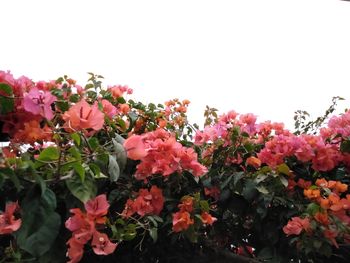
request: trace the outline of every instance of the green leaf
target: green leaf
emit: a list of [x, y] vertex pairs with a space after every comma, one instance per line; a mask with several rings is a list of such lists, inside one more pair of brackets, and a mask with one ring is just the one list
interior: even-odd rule
[[73, 163], [72, 166], [74, 170], [79, 176], [82, 182], [84, 182], [85, 178], [85, 170], [81, 163], [75, 162], [77, 163]]
[[113, 145], [113, 151], [114, 151], [117, 162], [121, 171], [123, 171], [126, 165], [127, 161], [127, 154], [122, 144], [121, 144], [114, 139], [112, 139]]
[[109, 155], [108, 174], [109, 172], [110, 179], [112, 182], [116, 182], [118, 179], [120, 175], [120, 169], [118, 164], [115, 158], [111, 155]]
[[269, 191], [263, 186], [257, 186], [256, 188], [260, 193], [265, 194], [269, 194]]
[[223, 190], [231, 181], [231, 180], [235, 174], [232, 174], [226, 178], [224, 182], [220, 184], [220, 189]]
[[[14, 105], [14, 98], [8, 98], [13, 96], [13, 92], [12, 87], [4, 83], [0, 83], [0, 114], [6, 114], [13, 111]], [[1, 96], [2, 95], [4, 96]], [[7, 97], [4, 97], [5, 96]]]
[[94, 163], [90, 163], [89, 166], [89, 167], [94, 174], [96, 178], [99, 178], [101, 174], [101, 171], [99, 166]]
[[256, 196], [257, 192], [256, 188], [256, 184], [255, 182], [251, 180], [247, 180], [245, 185], [242, 191], [242, 194], [247, 201], [252, 201], [255, 196]]
[[236, 174], [235, 172], [234, 179], [234, 184], [236, 187], [237, 182], [242, 179], [245, 175], [245, 173], [241, 172], [237, 172]]
[[284, 176], [280, 176], [279, 178], [284, 187], [287, 187], [288, 185], [288, 181]]
[[340, 148], [341, 152], [348, 153], [350, 153], [350, 140], [344, 140], [346, 141], [342, 141], [340, 145]]
[[154, 243], [156, 243], [156, 242], [158, 238], [158, 233], [157, 228], [150, 228], [149, 231], [149, 233]]
[[97, 193], [97, 188], [93, 179], [91, 176], [85, 176], [85, 178], [84, 182], [81, 180], [79, 176], [73, 176], [73, 177], [67, 180], [66, 181], [67, 188], [69, 189], [72, 194], [82, 202], [84, 203], [91, 199], [95, 197]]
[[125, 227], [125, 231], [123, 235], [123, 239], [127, 241], [129, 241], [135, 238], [137, 233], [136, 230], [136, 225], [134, 224], [129, 224]]
[[89, 144], [92, 149], [92, 150], [96, 150], [99, 145], [99, 142], [97, 138], [96, 137], [92, 137], [90, 138], [89, 138], [88, 142]]
[[76, 146], [80, 146], [81, 140], [81, 138], [79, 134], [77, 133], [73, 133], [72, 135], [71, 133], [71, 138], [72, 138]]
[[203, 212], [209, 212], [210, 208], [208, 202], [205, 200], [201, 200], [199, 203], [200, 207]]
[[0, 168], [0, 174], [4, 176], [5, 178], [8, 177], [12, 182], [16, 188], [17, 192], [19, 192], [20, 191], [22, 187], [19, 180], [17, 176], [11, 168], [5, 167], [7, 168]]
[[40, 153], [40, 154], [38, 158], [35, 163], [35, 168], [38, 168], [42, 166], [47, 162], [55, 161], [59, 159], [59, 149], [55, 147], [51, 146], [46, 148]]
[[36, 257], [39, 257], [44, 254], [50, 249], [58, 234], [61, 222], [60, 215], [55, 212], [56, 204], [56, 198], [54, 193], [50, 189], [46, 188], [45, 192], [42, 194], [40, 188], [36, 185], [29, 191], [21, 204], [22, 211], [22, 224], [20, 229], [15, 233], [18, 246], [32, 255]]
[[283, 163], [284, 164], [281, 164], [277, 166], [277, 170], [278, 172], [283, 174], [289, 176], [290, 172], [290, 170], [287, 164]]

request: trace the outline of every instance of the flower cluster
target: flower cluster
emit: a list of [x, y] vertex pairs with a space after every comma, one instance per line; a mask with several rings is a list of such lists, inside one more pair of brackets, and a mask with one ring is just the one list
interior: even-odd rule
[[140, 189], [136, 198], [134, 199], [128, 199], [122, 214], [123, 217], [127, 218], [131, 216], [136, 213], [141, 217], [148, 215], [159, 215], [163, 208], [164, 202], [164, 198], [162, 194], [162, 190], [157, 187], [158, 186], [153, 185], [150, 190], [146, 189]]
[[67, 255], [70, 259], [70, 263], [78, 262], [82, 259], [84, 251], [84, 246], [88, 241], [92, 239], [91, 244], [94, 253], [98, 255], [107, 255], [113, 253], [117, 246], [117, 244], [111, 242], [106, 234], [98, 231], [98, 229], [102, 228], [106, 222], [109, 205], [106, 198], [106, 195], [100, 195], [95, 198], [85, 203], [85, 208], [86, 212], [81, 211], [78, 207], [70, 210], [70, 212], [74, 215], [68, 219], [65, 224], [66, 228], [72, 232], [72, 236], [67, 243], [69, 247]]
[[[198, 214], [202, 224], [207, 225], [212, 225], [217, 219], [210, 214], [208, 208], [206, 208], [207, 205], [206, 201], [199, 201], [197, 198], [190, 196], [185, 196], [181, 199], [181, 203], [178, 205], [179, 211], [173, 214], [173, 226], [172, 228], [174, 232], [178, 232], [185, 231], [192, 225], [194, 225], [195, 221], [195, 216], [198, 211], [202, 213]], [[206, 205], [203, 205], [204, 202]]]
[[160, 174], [166, 177], [176, 172], [189, 171], [196, 176], [201, 176], [207, 172], [207, 168], [197, 162], [197, 153], [191, 148], [186, 148], [179, 143], [172, 134], [162, 129], [157, 129], [157, 130], [140, 135], [133, 135], [124, 142], [124, 146], [127, 152], [128, 157], [132, 159], [142, 161], [137, 165], [137, 169], [135, 176], [137, 179], [142, 180], [147, 178], [154, 174]]
[[20, 227], [22, 222], [20, 218], [16, 219], [15, 214], [14, 216], [15, 212], [19, 209], [18, 203], [15, 203], [11, 202], [6, 204], [5, 211], [2, 213], [0, 213], [0, 234], [10, 234], [13, 232], [17, 231]]

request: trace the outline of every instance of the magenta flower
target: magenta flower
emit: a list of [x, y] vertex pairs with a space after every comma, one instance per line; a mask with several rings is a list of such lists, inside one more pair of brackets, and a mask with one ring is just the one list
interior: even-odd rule
[[50, 121], [53, 117], [53, 113], [51, 108], [51, 104], [57, 100], [57, 98], [47, 91], [38, 90], [37, 88], [32, 88], [24, 97], [23, 101], [23, 105], [24, 109], [28, 112], [30, 112], [36, 115], [40, 115], [44, 117]]

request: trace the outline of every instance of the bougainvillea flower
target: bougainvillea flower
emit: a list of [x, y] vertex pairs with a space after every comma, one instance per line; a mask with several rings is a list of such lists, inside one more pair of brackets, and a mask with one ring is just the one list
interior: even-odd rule
[[339, 246], [335, 238], [339, 235], [338, 234], [337, 231], [328, 229], [327, 229], [325, 230], [324, 231], [324, 236], [337, 248], [339, 248]]
[[256, 157], [252, 156], [248, 158], [247, 157], [246, 164], [252, 166], [256, 169], [258, 169], [261, 165], [261, 161]]
[[133, 135], [124, 141], [124, 147], [127, 152], [128, 159], [129, 158], [135, 160], [140, 160], [146, 156], [147, 156], [147, 151], [145, 147], [146, 147], [141, 136], [137, 135]]
[[21, 224], [21, 219], [15, 219], [15, 215], [14, 214], [19, 208], [18, 203], [16, 202], [6, 203], [5, 211], [2, 213], [0, 213], [0, 234], [10, 234], [15, 231], [16, 231], [20, 228]]
[[206, 212], [203, 212], [201, 215], [201, 219], [203, 224], [210, 225], [212, 225], [216, 220], [217, 222], [217, 218], [213, 217], [213, 216]]
[[180, 208], [180, 211], [184, 212], [186, 211], [190, 213], [193, 211], [193, 202], [194, 198], [190, 196], [186, 196], [181, 199], [181, 203], [177, 206]]
[[102, 194], [93, 199], [90, 200], [85, 203], [85, 209], [90, 217], [96, 218], [104, 216], [108, 213], [109, 204], [108, 202], [105, 194]]
[[100, 130], [103, 126], [104, 122], [104, 115], [98, 108], [97, 102], [93, 105], [88, 104], [83, 98], [81, 101], [74, 105], [67, 111], [63, 114], [62, 118], [66, 121], [66, 128], [75, 130], [90, 129], [90, 128], [96, 131]]
[[108, 255], [114, 252], [117, 246], [117, 244], [111, 242], [106, 234], [95, 231], [91, 244], [93, 249], [94, 253], [98, 255]]
[[193, 220], [188, 212], [180, 212], [182, 211], [173, 214], [173, 225], [172, 230], [175, 232], [180, 232], [188, 229], [190, 225], [194, 224], [194, 220]]
[[152, 197], [152, 201], [151, 201], [153, 208], [153, 212], [155, 215], [159, 215], [163, 208], [164, 204], [164, 198], [161, 189], [154, 185], [153, 185], [150, 190], [150, 193]]
[[301, 230], [309, 231], [310, 229], [310, 222], [308, 218], [301, 219], [300, 217], [293, 217], [289, 222], [288, 220], [288, 224], [282, 228], [284, 232], [287, 236], [292, 235], [298, 235], [303, 231]]
[[57, 98], [47, 91], [38, 90], [35, 86], [28, 93], [24, 95], [23, 101], [23, 105], [24, 109], [28, 112], [30, 112], [36, 115], [40, 115], [44, 117], [50, 121], [53, 117], [53, 112], [51, 108], [51, 104], [57, 100]]
[[84, 251], [84, 244], [82, 244], [76, 241], [77, 240], [73, 237], [68, 240], [67, 245], [69, 245], [69, 247], [67, 251], [67, 257], [69, 257], [70, 261], [67, 262], [69, 263], [76, 263], [80, 261], [82, 259]]
[[103, 108], [103, 112], [110, 118], [112, 118], [116, 115], [117, 111], [117, 108], [114, 106], [107, 100], [103, 99], [101, 102]]

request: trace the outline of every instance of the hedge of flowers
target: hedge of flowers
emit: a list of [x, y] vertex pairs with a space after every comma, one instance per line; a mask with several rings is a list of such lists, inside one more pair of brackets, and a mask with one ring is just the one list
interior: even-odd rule
[[258, 123], [255, 115], [232, 112], [218, 116], [215, 109], [207, 108], [205, 112], [206, 124], [203, 130], [189, 123], [186, 116], [189, 101], [175, 99], [162, 104], [144, 104], [127, 98], [133, 91], [126, 86], [116, 85], [105, 87], [102, 82], [103, 76], [91, 74], [87, 84], [82, 87], [66, 75], [54, 81], [33, 81], [26, 77], [14, 78], [10, 72], [0, 71], [0, 119], [2, 135], [7, 137], [9, 145], [1, 149], [0, 168], [0, 262], [186, 262], [196, 259], [203, 263], [222, 256], [243, 262], [346, 262], [350, 254], [350, 196], [349, 192], [350, 142], [350, 111], [331, 117], [326, 125], [314, 133], [307, 130], [291, 132], [281, 123], [266, 122]]

